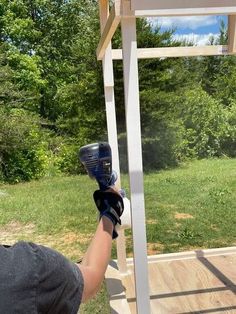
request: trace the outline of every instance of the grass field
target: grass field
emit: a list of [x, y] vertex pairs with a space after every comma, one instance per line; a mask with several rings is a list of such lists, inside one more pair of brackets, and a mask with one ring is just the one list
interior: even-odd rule
[[[236, 159], [214, 159], [208, 160], [195, 161], [184, 164], [178, 168], [144, 175], [145, 183], [146, 215], [148, 248], [149, 254], [180, 251], [198, 248], [206, 248], [236, 245]], [[0, 185], [0, 243], [13, 243], [18, 240], [29, 240], [55, 248], [74, 261], [78, 260], [82, 257], [96, 227], [96, 210], [92, 200], [92, 193], [96, 188], [96, 184], [86, 176], [75, 176], [73, 177], [62, 177], [46, 178], [39, 181], [15, 185]], [[109, 313], [104, 286], [97, 298], [82, 308], [80, 313]], [[128, 255], [132, 255], [131, 231], [127, 231], [127, 245]], [[122, 178], [123, 185], [128, 192], [128, 178], [125, 174]], [[115, 257], [115, 249], [113, 249], [113, 257]]]

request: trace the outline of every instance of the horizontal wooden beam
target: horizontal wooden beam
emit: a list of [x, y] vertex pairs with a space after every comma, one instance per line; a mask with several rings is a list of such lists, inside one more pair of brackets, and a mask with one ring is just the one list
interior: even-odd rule
[[102, 32], [102, 33], [97, 49], [97, 58], [98, 60], [102, 60], [104, 56], [106, 49], [111, 41], [112, 38], [120, 22], [121, 18], [120, 13], [120, 8], [118, 4], [117, 6], [117, 1], [113, 6], [111, 10], [105, 26]]
[[[227, 247], [211, 249], [201, 249], [193, 251], [189, 251], [174, 253], [167, 253], [155, 255], [149, 255], [148, 258], [148, 263], [167, 262], [189, 259], [195, 259], [205, 257], [205, 258], [217, 256], [232, 255], [236, 254], [236, 246], [231, 246], [233, 247]], [[127, 265], [129, 266], [133, 265], [133, 258], [127, 258]], [[116, 263], [116, 261], [113, 262]]]
[[228, 39], [229, 53], [236, 53], [236, 16], [234, 15], [230, 15], [228, 19]]
[[147, 0], [143, 1], [137, 0], [131, 0], [131, 10], [135, 11], [135, 16], [160, 16], [193, 15], [202, 15], [219, 14], [228, 15], [236, 13], [236, 5], [235, 0], [189, 0], [191, 1], [183, 0]]
[[140, 10], [134, 11], [135, 18], [136, 17], [154, 17], [161, 16], [165, 17], [176, 16], [187, 16], [208, 15], [223, 15], [236, 14], [236, 7], [228, 7], [226, 8], [220, 8], [200, 9], [194, 9], [196, 10], [190, 9], [186, 9], [166, 10]]
[[[224, 45], [219, 45], [215, 46], [201, 46], [179, 47], [174, 47], [152, 48], [140, 48], [137, 50], [138, 58], [139, 59], [162, 58], [177, 57], [187, 57], [202, 56], [225, 55], [229, 54], [228, 50], [228, 46]], [[113, 60], [122, 60], [122, 49], [113, 49], [112, 52], [112, 56]]]

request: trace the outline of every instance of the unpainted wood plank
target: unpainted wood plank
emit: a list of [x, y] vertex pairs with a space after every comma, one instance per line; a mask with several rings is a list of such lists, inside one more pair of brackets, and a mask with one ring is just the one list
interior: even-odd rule
[[[152, 305], [154, 310], [153, 313], [186, 313], [203, 312], [211, 309], [230, 308], [236, 305], [236, 301], [235, 296], [230, 289], [228, 289], [220, 279], [206, 267], [202, 262], [197, 259], [188, 260], [167, 262], [163, 262], [152, 264], [153, 269], [151, 279], [156, 277], [157, 285], [153, 284], [155, 290], [151, 290]], [[214, 257], [215, 260], [220, 257]], [[162, 291], [166, 289], [166, 293]], [[161, 288], [162, 293], [159, 292]]]
[[235, 285], [235, 293], [236, 291], [236, 253], [232, 255], [224, 255], [212, 257], [208, 257], [207, 260], [222, 273], [225, 277], [229, 279], [228, 283], [230, 283], [233, 285]]
[[97, 59], [101, 61], [105, 53], [106, 49], [111, 41], [112, 38], [121, 20], [120, 13], [117, 9], [117, 6], [115, 2], [111, 10], [105, 26], [104, 27], [102, 33], [97, 49]]
[[[177, 57], [183, 57], [204, 56], [221, 55], [225, 55], [229, 54], [227, 45], [217, 45], [213, 46], [202, 46], [180, 47], [173, 47], [151, 48], [139, 48], [137, 51], [138, 59], [162, 58]], [[120, 49], [113, 49], [112, 52], [112, 59], [115, 60], [122, 60], [123, 56], [122, 55], [122, 50]]]
[[234, 14], [236, 11], [236, 4], [234, 0], [213, 0], [209, 1], [203, 0], [193, 0], [189, 1], [183, 0], [158, 0], [160, 1], [152, 0], [147, 0], [143, 1], [137, 0], [131, 0], [131, 10], [134, 10], [136, 15], [141, 16], [146, 16], [161, 15], [165, 16], [186, 15], [204, 15], [215, 14], [213, 15], [220, 14]]
[[126, 289], [126, 295], [128, 303], [130, 308], [131, 314], [135, 314], [137, 313], [136, 302], [135, 283], [134, 275], [134, 271], [133, 267], [128, 267], [128, 269], [129, 275], [125, 276], [122, 276], [122, 282]]
[[236, 54], [236, 15], [230, 15], [228, 18], [228, 49], [229, 53]]
[[[169, 314], [184, 313], [188, 314], [193, 313], [210, 313], [215, 311], [220, 314], [222, 308], [222, 313], [232, 313], [236, 308], [236, 299], [234, 291], [229, 287], [210, 269], [201, 261], [204, 257], [199, 258], [195, 258], [183, 260], [163, 261], [148, 264], [151, 307], [151, 314]], [[236, 254], [231, 255], [216, 256], [205, 258], [206, 259], [216, 267], [226, 276], [228, 276], [229, 280], [234, 283], [236, 272], [235, 266], [236, 258]], [[127, 298], [130, 303], [131, 309], [135, 302], [133, 276], [132, 274], [131, 278], [127, 278], [123, 283], [126, 287]], [[128, 269], [132, 270], [131, 265]]]
[[[102, 60], [103, 66], [103, 77], [105, 92], [105, 96], [106, 102], [108, 101], [112, 105], [114, 96], [113, 98], [112, 92], [114, 85], [113, 63], [112, 58], [112, 48], [111, 43], [109, 43], [106, 49]], [[100, 23], [101, 34], [102, 34], [106, 25], [107, 20], [109, 16], [109, 1], [107, 0], [100, 0], [99, 3]], [[111, 86], [112, 90], [110, 88]], [[107, 92], [106, 90], [107, 87]], [[109, 122], [108, 125], [109, 127]]]

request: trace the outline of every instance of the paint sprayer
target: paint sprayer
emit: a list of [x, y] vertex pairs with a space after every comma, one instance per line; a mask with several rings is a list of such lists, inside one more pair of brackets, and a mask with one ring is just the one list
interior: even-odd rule
[[[80, 148], [79, 153], [79, 158], [81, 162], [84, 166], [90, 178], [94, 179], [98, 182], [100, 190], [104, 191], [115, 185], [117, 178], [118, 178], [116, 172], [112, 168], [112, 152], [110, 146], [107, 142], [101, 142], [99, 143], [95, 143], [84, 146]], [[124, 206], [124, 211], [121, 217], [121, 226], [118, 226], [118, 229], [122, 228], [123, 229], [130, 228], [131, 224], [130, 211], [130, 202], [125, 196], [124, 190], [120, 190], [120, 193], [123, 198]]]

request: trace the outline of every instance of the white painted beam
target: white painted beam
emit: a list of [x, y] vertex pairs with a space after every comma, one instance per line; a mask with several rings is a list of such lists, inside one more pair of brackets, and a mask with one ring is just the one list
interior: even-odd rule
[[[112, 56], [112, 49], [111, 42], [109, 42], [104, 54], [103, 59], [103, 69], [104, 89], [106, 108], [107, 127], [108, 135], [108, 140], [111, 147], [112, 153], [112, 159], [113, 169], [117, 172], [119, 180], [117, 184], [120, 189], [120, 167], [119, 160], [118, 141], [117, 134], [116, 111], [115, 105], [114, 86], [114, 78]], [[117, 255], [119, 270], [122, 274], [127, 272], [126, 253], [126, 244], [124, 230], [119, 231], [119, 236], [117, 240]], [[100, 16], [100, 20], [101, 34], [106, 26], [107, 20], [109, 16], [109, 0], [100, 0], [99, 3]]]
[[228, 18], [228, 47], [229, 53], [236, 54], [236, 15], [230, 15]]
[[147, 0], [143, 1], [137, 0], [131, 0], [131, 10], [135, 11], [135, 16], [153, 16], [157, 15], [161, 16], [190, 15], [197, 15], [224, 14], [228, 15], [236, 13], [236, 5], [235, 0], [173, 0]]
[[[151, 48], [138, 48], [137, 52], [138, 59], [163, 58], [176, 57], [186, 57], [203, 56], [224, 55], [231, 54], [228, 50], [228, 46], [226, 45], [217, 45], [215, 46], [204, 46], [182, 47], [173, 47]], [[122, 50], [120, 49], [113, 49], [112, 52], [112, 59], [115, 60], [122, 60], [123, 56], [122, 55]]]
[[[193, 251], [189, 251], [173, 253], [167, 253], [155, 255], [152, 255], [148, 256], [148, 262], [149, 264], [153, 263], [162, 262], [170, 262], [179, 260], [194, 259], [201, 257], [205, 257], [205, 258], [224, 255], [222, 256], [236, 254], [236, 246], [232, 246], [234, 247], [229, 247], [210, 249], [200, 249]], [[133, 264], [133, 259], [128, 257], [127, 262], [128, 266], [132, 266]]]
[[140, 110], [138, 72], [137, 47], [136, 34], [136, 22], [135, 18], [123, 18], [121, 21], [122, 36], [123, 52], [123, 62], [124, 80], [125, 100], [126, 122], [128, 153], [129, 178], [130, 182], [131, 207], [133, 243], [134, 261], [135, 279], [137, 310], [138, 314], [150, 314], [149, 286], [148, 279], [147, 248], [146, 234], [145, 215], [144, 193], [143, 182], [142, 152], [141, 141]]
[[[113, 6], [107, 19], [102, 31], [101, 37], [97, 48], [97, 59], [101, 61], [105, 53], [105, 51], [111, 41], [112, 38], [119, 24], [121, 19], [120, 14], [120, 6], [118, 1], [116, 1]], [[102, 2], [103, 1], [99, 2], [102, 3]]]

